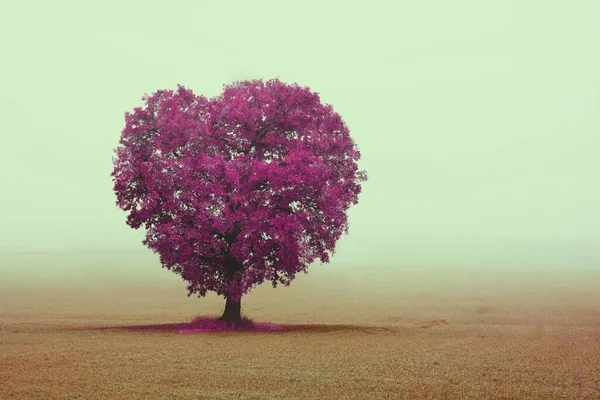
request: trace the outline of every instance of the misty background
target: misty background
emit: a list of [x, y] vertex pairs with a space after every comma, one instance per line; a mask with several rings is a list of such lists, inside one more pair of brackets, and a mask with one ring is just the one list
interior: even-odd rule
[[161, 89], [175, 89], [179, 83], [208, 98], [220, 94], [223, 84], [237, 80], [278, 78], [312, 88], [343, 117], [362, 155], [359, 167], [369, 172], [358, 205], [350, 209], [350, 233], [340, 239], [330, 265], [310, 267], [359, 273], [386, 272], [421, 265], [515, 268], [598, 268], [600, 261], [600, 190], [598, 183], [600, 136], [600, 54], [598, 50], [600, 3], [593, 1], [555, 2], [494, 1], [424, 2], [405, 4], [375, 0], [367, 3], [306, 1], [295, 5], [271, 1], [240, 2], [172, 2], [159, 5], [140, 1], [88, 3], [62, 1], [29, 3], [8, 1], [0, 18], [2, 140], [0, 166], [3, 190], [0, 211], [0, 266], [10, 275], [49, 276], [66, 268], [114, 268], [113, 273], [125, 277], [129, 266], [138, 265], [150, 276], [163, 276], [157, 256], [141, 244], [144, 230], [133, 230], [125, 224], [126, 213], [116, 207], [111, 178], [113, 150], [117, 147], [124, 124], [124, 113], [143, 105], [141, 97]]

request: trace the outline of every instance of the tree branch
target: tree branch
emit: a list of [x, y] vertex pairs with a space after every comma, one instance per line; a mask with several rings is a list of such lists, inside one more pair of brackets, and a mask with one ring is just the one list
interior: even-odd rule
[[235, 222], [233, 231], [229, 234], [225, 235], [225, 239], [228, 244], [231, 245], [237, 238], [242, 229], [242, 228], [239, 222]]
[[291, 215], [292, 214], [294, 214], [294, 211], [288, 209], [280, 206], [281, 205], [276, 204], [274, 208], [274, 209], [284, 211]]

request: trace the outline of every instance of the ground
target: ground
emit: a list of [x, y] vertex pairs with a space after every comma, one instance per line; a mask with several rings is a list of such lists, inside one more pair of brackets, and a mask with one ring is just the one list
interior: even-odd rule
[[372, 273], [373, 266], [343, 274], [343, 267], [317, 266], [307, 275], [302, 274], [291, 286], [274, 289], [267, 283], [243, 298], [242, 313], [256, 322], [271, 323], [283, 329], [276, 330], [232, 332], [192, 332], [192, 319], [219, 317], [225, 301], [215, 295], [200, 299], [185, 296], [185, 283], [177, 281], [133, 282], [123, 278], [111, 280], [111, 273], [72, 276], [66, 285], [55, 276], [46, 282], [33, 282], [15, 273], [0, 283], [0, 399], [565, 399], [600, 399], [600, 292], [596, 286], [600, 279], [600, 270], [471, 268], [444, 266], [400, 266]]

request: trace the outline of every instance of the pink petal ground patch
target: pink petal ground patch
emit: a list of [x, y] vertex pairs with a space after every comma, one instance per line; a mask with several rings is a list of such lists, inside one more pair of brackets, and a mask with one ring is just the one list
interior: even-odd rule
[[255, 322], [250, 319], [244, 317], [238, 325], [234, 327], [228, 327], [226, 322], [220, 320], [216, 317], [198, 317], [188, 324], [183, 324], [178, 327], [178, 331], [180, 334], [201, 333], [214, 332], [253, 331], [257, 332], [262, 331], [280, 331], [286, 329], [270, 322], [259, 323]]

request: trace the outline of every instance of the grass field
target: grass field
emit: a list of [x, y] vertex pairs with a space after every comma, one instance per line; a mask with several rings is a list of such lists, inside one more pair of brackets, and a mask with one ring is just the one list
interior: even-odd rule
[[258, 332], [220, 332], [181, 334], [178, 329], [196, 317], [219, 316], [225, 301], [214, 295], [204, 298], [186, 297], [185, 284], [176, 277], [162, 280], [134, 279], [142, 270], [117, 274], [112, 272], [80, 273], [56, 268], [37, 279], [35, 274], [13, 273], [0, 282], [0, 399], [566, 399], [600, 399], [600, 272], [587, 270], [471, 268], [419, 266], [398, 268], [391, 273], [371, 267], [345, 274], [343, 269], [320, 265], [299, 276], [291, 286], [274, 289], [266, 283], [243, 298], [242, 313], [257, 322], [272, 322], [285, 330]]

